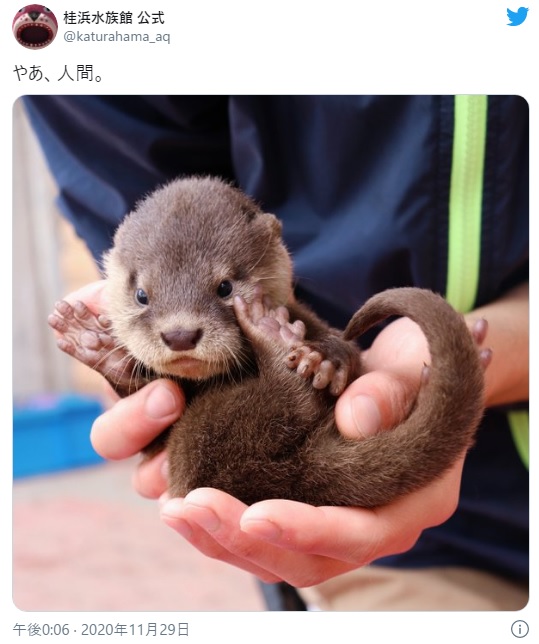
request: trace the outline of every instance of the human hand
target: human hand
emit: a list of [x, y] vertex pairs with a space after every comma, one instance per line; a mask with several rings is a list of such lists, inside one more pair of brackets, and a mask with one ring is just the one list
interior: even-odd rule
[[[94, 421], [91, 433], [91, 441], [94, 448], [100, 455], [109, 460], [122, 460], [137, 454], [180, 417], [185, 407], [185, 400], [182, 390], [173, 382], [162, 378], [150, 383], [130, 396], [119, 400]], [[167, 490], [167, 454], [163, 451], [150, 459], [144, 457], [134, 472], [133, 484], [138, 493], [147, 498], [157, 498]]]
[[[385, 555], [397, 553], [411, 548], [423, 530], [446, 520], [456, 508], [463, 458], [435, 483], [388, 506], [372, 510], [330, 507], [318, 508], [291, 501], [268, 500], [249, 507], [221, 491], [206, 488], [192, 491], [183, 499], [169, 499], [165, 493], [162, 497], [162, 519], [206, 555], [222, 560], [249, 571], [266, 581], [285, 580], [296, 586], [313, 585]], [[428, 350], [423, 336], [414, 323], [403, 319], [386, 328], [364, 358], [368, 373], [351, 385], [338, 402], [336, 413], [337, 422], [342, 432], [358, 438], [395, 425], [406, 415], [418, 391], [424, 364], [428, 362]], [[135, 394], [121, 401], [97, 420], [92, 431], [92, 443], [104, 457], [116, 459], [131, 456], [149, 442], [180, 415], [183, 408], [183, 398], [173, 383], [161, 381], [152, 383]], [[134, 484], [141, 495], [154, 498], [166, 490], [165, 454], [149, 461], [144, 461], [135, 473]], [[361, 410], [366, 400], [376, 411], [367, 424]], [[162, 414], [148, 413], [148, 407], [155, 395]]]
[[390, 429], [402, 421], [409, 413], [417, 396], [421, 383], [422, 376], [428, 373], [425, 366], [429, 364], [430, 358], [427, 341], [419, 326], [408, 318], [400, 318], [383, 329], [377, 336], [370, 349], [363, 352], [362, 357], [364, 375], [349, 385], [337, 402], [336, 411], [336, 421], [341, 433], [350, 438], [365, 438], [378, 432]]
[[[454, 512], [458, 501], [464, 455], [453, 467], [433, 483], [384, 507], [373, 509], [330, 507], [316, 507], [286, 500], [267, 500], [248, 507], [229, 495], [217, 490], [206, 488], [194, 490], [183, 499], [169, 499], [166, 493], [162, 498], [161, 514], [164, 521], [206, 555], [227, 562], [250, 572], [267, 582], [284, 581], [299, 587], [314, 585], [386, 555], [399, 553], [412, 547], [423, 530], [443, 522]], [[406, 416], [416, 397], [429, 360], [428, 346], [419, 326], [407, 319], [401, 319], [388, 326], [378, 337], [370, 350], [364, 354], [367, 373], [350, 385], [338, 401], [336, 412], [337, 425], [343, 434], [357, 439], [395, 426]], [[484, 338], [485, 329], [478, 331], [478, 342]]]
[[458, 499], [463, 457], [443, 477], [426, 487], [382, 508], [372, 509], [341, 507], [315, 507], [293, 501], [277, 500], [262, 501], [249, 507], [224, 492], [209, 488], [202, 488], [192, 491], [183, 499], [169, 499], [165, 496], [162, 501], [161, 514], [163, 520], [204, 554], [239, 567], [270, 583], [283, 580], [297, 587], [313, 586], [335, 576], [362, 566], [380, 557], [405, 551], [414, 545], [423, 529], [442, 523], [454, 512]]
[[[365, 564], [386, 554], [401, 552], [412, 547], [424, 528], [440, 523], [450, 516], [456, 507], [463, 459], [435, 483], [384, 508], [372, 510], [354, 508], [316, 507], [291, 501], [269, 500], [248, 507], [238, 500], [219, 490], [204, 488], [192, 491], [183, 499], [170, 499], [166, 493], [166, 455], [162, 453], [148, 461], [143, 461], [135, 471], [134, 486], [144, 497], [155, 498], [161, 495], [161, 514], [163, 521], [205, 555], [224, 561], [249, 572], [267, 582], [284, 580], [298, 587], [312, 585]], [[120, 459], [133, 455], [156, 436], [180, 414], [183, 403], [174, 384], [167, 381], [156, 381], [119, 402], [95, 422], [92, 432], [92, 439], [97, 451], [107, 458]], [[147, 406], [153, 395], [158, 399], [154, 409], [160, 413], [149, 414]]]

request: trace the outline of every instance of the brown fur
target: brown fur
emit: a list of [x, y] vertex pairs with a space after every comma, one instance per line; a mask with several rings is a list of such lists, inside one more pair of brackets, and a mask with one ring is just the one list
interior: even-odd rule
[[[471, 443], [483, 410], [483, 372], [476, 347], [461, 317], [440, 297], [428, 291], [408, 288], [387, 291], [372, 298], [355, 314], [343, 333], [330, 328], [309, 310], [292, 300], [292, 264], [281, 240], [279, 220], [264, 213], [241, 192], [215, 179], [195, 178], [174, 181], [143, 200], [117, 230], [114, 247], [106, 258], [109, 310], [115, 342], [142, 365], [130, 374], [131, 390], [157, 375], [176, 378], [188, 393], [188, 408], [166, 437], [170, 466], [170, 487], [173, 495], [183, 495], [195, 487], [208, 486], [223, 489], [249, 504], [267, 498], [294, 499], [318, 505], [380, 506], [439, 477]], [[353, 339], [388, 316], [405, 315], [417, 321], [428, 339], [432, 360], [429, 376], [408, 419], [394, 429], [363, 440], [345, 439], [337, 430], [334, 419], [335, 398], [326, 390], [319, 390], [284, 363], [290, 349], [238, 315], [233, 301], [236, 294], [255, 307], [257, 284], [270, 299], [273, 308], [287, 304], [291, 320], [301, 319], [306, 325], [305, 343], [336, 364], [346, 366], [346, 384], [361, 374], [360, 351]], [[196, 347], [175, 350], [167, 346], [162, 336], [182, 338], [197, 333]], [[219, 285], [227, 280], [234, 286], [230, 296], [218, 296]], [[135, 300], [136, 289], [144, 289], [149, 303], [142, 305]]]

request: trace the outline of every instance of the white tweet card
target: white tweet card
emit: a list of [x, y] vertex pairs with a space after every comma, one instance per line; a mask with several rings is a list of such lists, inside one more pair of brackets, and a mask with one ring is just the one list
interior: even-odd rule
[[[252, 642], [254, 638], [393, 642], [404, 633], [415, 642], [530, 641], [539, 625], [533, 590], [537, 553], [528, 545], [538, 512], [530, 506], [529, 375], [535, 364], [529, 341], [529, 238], [537, 234], [529, 213], [538, 196], [530, 177], [537, 168], [537, 143], [529, 135], [538, 94], [533, 63], [537, 54], [539, 7], [531, 2], [303, 2], [110, 2], [76, 0], [52, 4], [4, 5], [2, 124], [3, 263], [11, 298], [11, 353], [1, 402], [5, 431], [2, 474], [2, 505], [13, 534], [2, 547], [2, 642], [24, 642], [33, 637], [62, 642]], [[404, 313], [388, 305], [383, 324], [357, 338], [341, 331], [366, 300], [384, 289], [416, 286], [441, 295], [455, 310], [473, 357], [450, 346], [452, 313], [436, 315], [441, 354]], [[439, 381], [443, 390], [411, 440], [393, 441]], [[368, 455], [351, 468], [349, 455], [360, 443]], [[316, 452], [319, 432], [327, 432], [332, 450]], [[480, 366], [479, 386], [467, 373], [469, 360]], [[462, 446], [458, 438], [468, 424], [473, 427]], [[424, 317], [431, 319], [436, 300], [430, 300]]]

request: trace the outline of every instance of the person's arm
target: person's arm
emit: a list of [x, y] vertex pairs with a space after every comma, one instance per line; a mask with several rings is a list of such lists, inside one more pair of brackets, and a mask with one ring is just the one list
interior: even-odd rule
[[[163, 520], [202, 552], [251, 572], [266, 581], [284, 580], [298, 587], [313, 585], [386, 555], [399, 553], [412, 547], [424, 529], [442, 523], [452, 515], [458, 502], [461, 475], [464, 458], [435, 482], [387, 506], [371, 510], [355, 508], [325, 507], [319, 508], [291, 501], [270, 500], [247, 506], [223, 492], [207, 488], [194, 490], [183, 499], [168, 499], [164, 456], [140, 464], [133, 482], [140, 494], [153, 498], [161, 497]], [[385, 328], [365, 356], [368, 373], [351, 384], [338, 401], [336, 416], [338, 427], [345, 434], [358, 437], [388, 428], [398, 423], [412, 404], [420, 384], [422, 369], [429, 359], [424, 337], [414, 323], [402, 318]], [[523, 285], [495, 302], [467, 315], [471, 327], [475, 319], [484, 317], [490, 326], [485, 345], [492, 349], [494, 357], [488, 369], [486, 399], [488, 405], [520, 401], [527, 398], [528, 350], [528, 290]], [[182, 413], [183, 399], [177, 387], [168, 381], [159, 381], [149, 385], [105, 412], [94, 424], [92, 438], [95, 448], [106, 458], [119, 459], [132, 455]], [[366, 426], [356, 401], [358, 396], [370, 406], [370, 426]], [[148, 403], [158, 391], [158, 405], [148, 407]], [[157, 420], [159, 410], [163, 413], [162, 421]]]

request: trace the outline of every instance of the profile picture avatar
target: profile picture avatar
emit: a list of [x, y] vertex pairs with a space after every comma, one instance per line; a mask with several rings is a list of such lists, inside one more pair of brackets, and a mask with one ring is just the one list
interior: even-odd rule
[[43, 5], [35, 4], [23, 6], [14, 17], [12, 29], [15, 39], [24, 47], [30, 49], [41, 49], [52, 43], [57, 34], [58, 26], [56, 18], [52, 11]]

